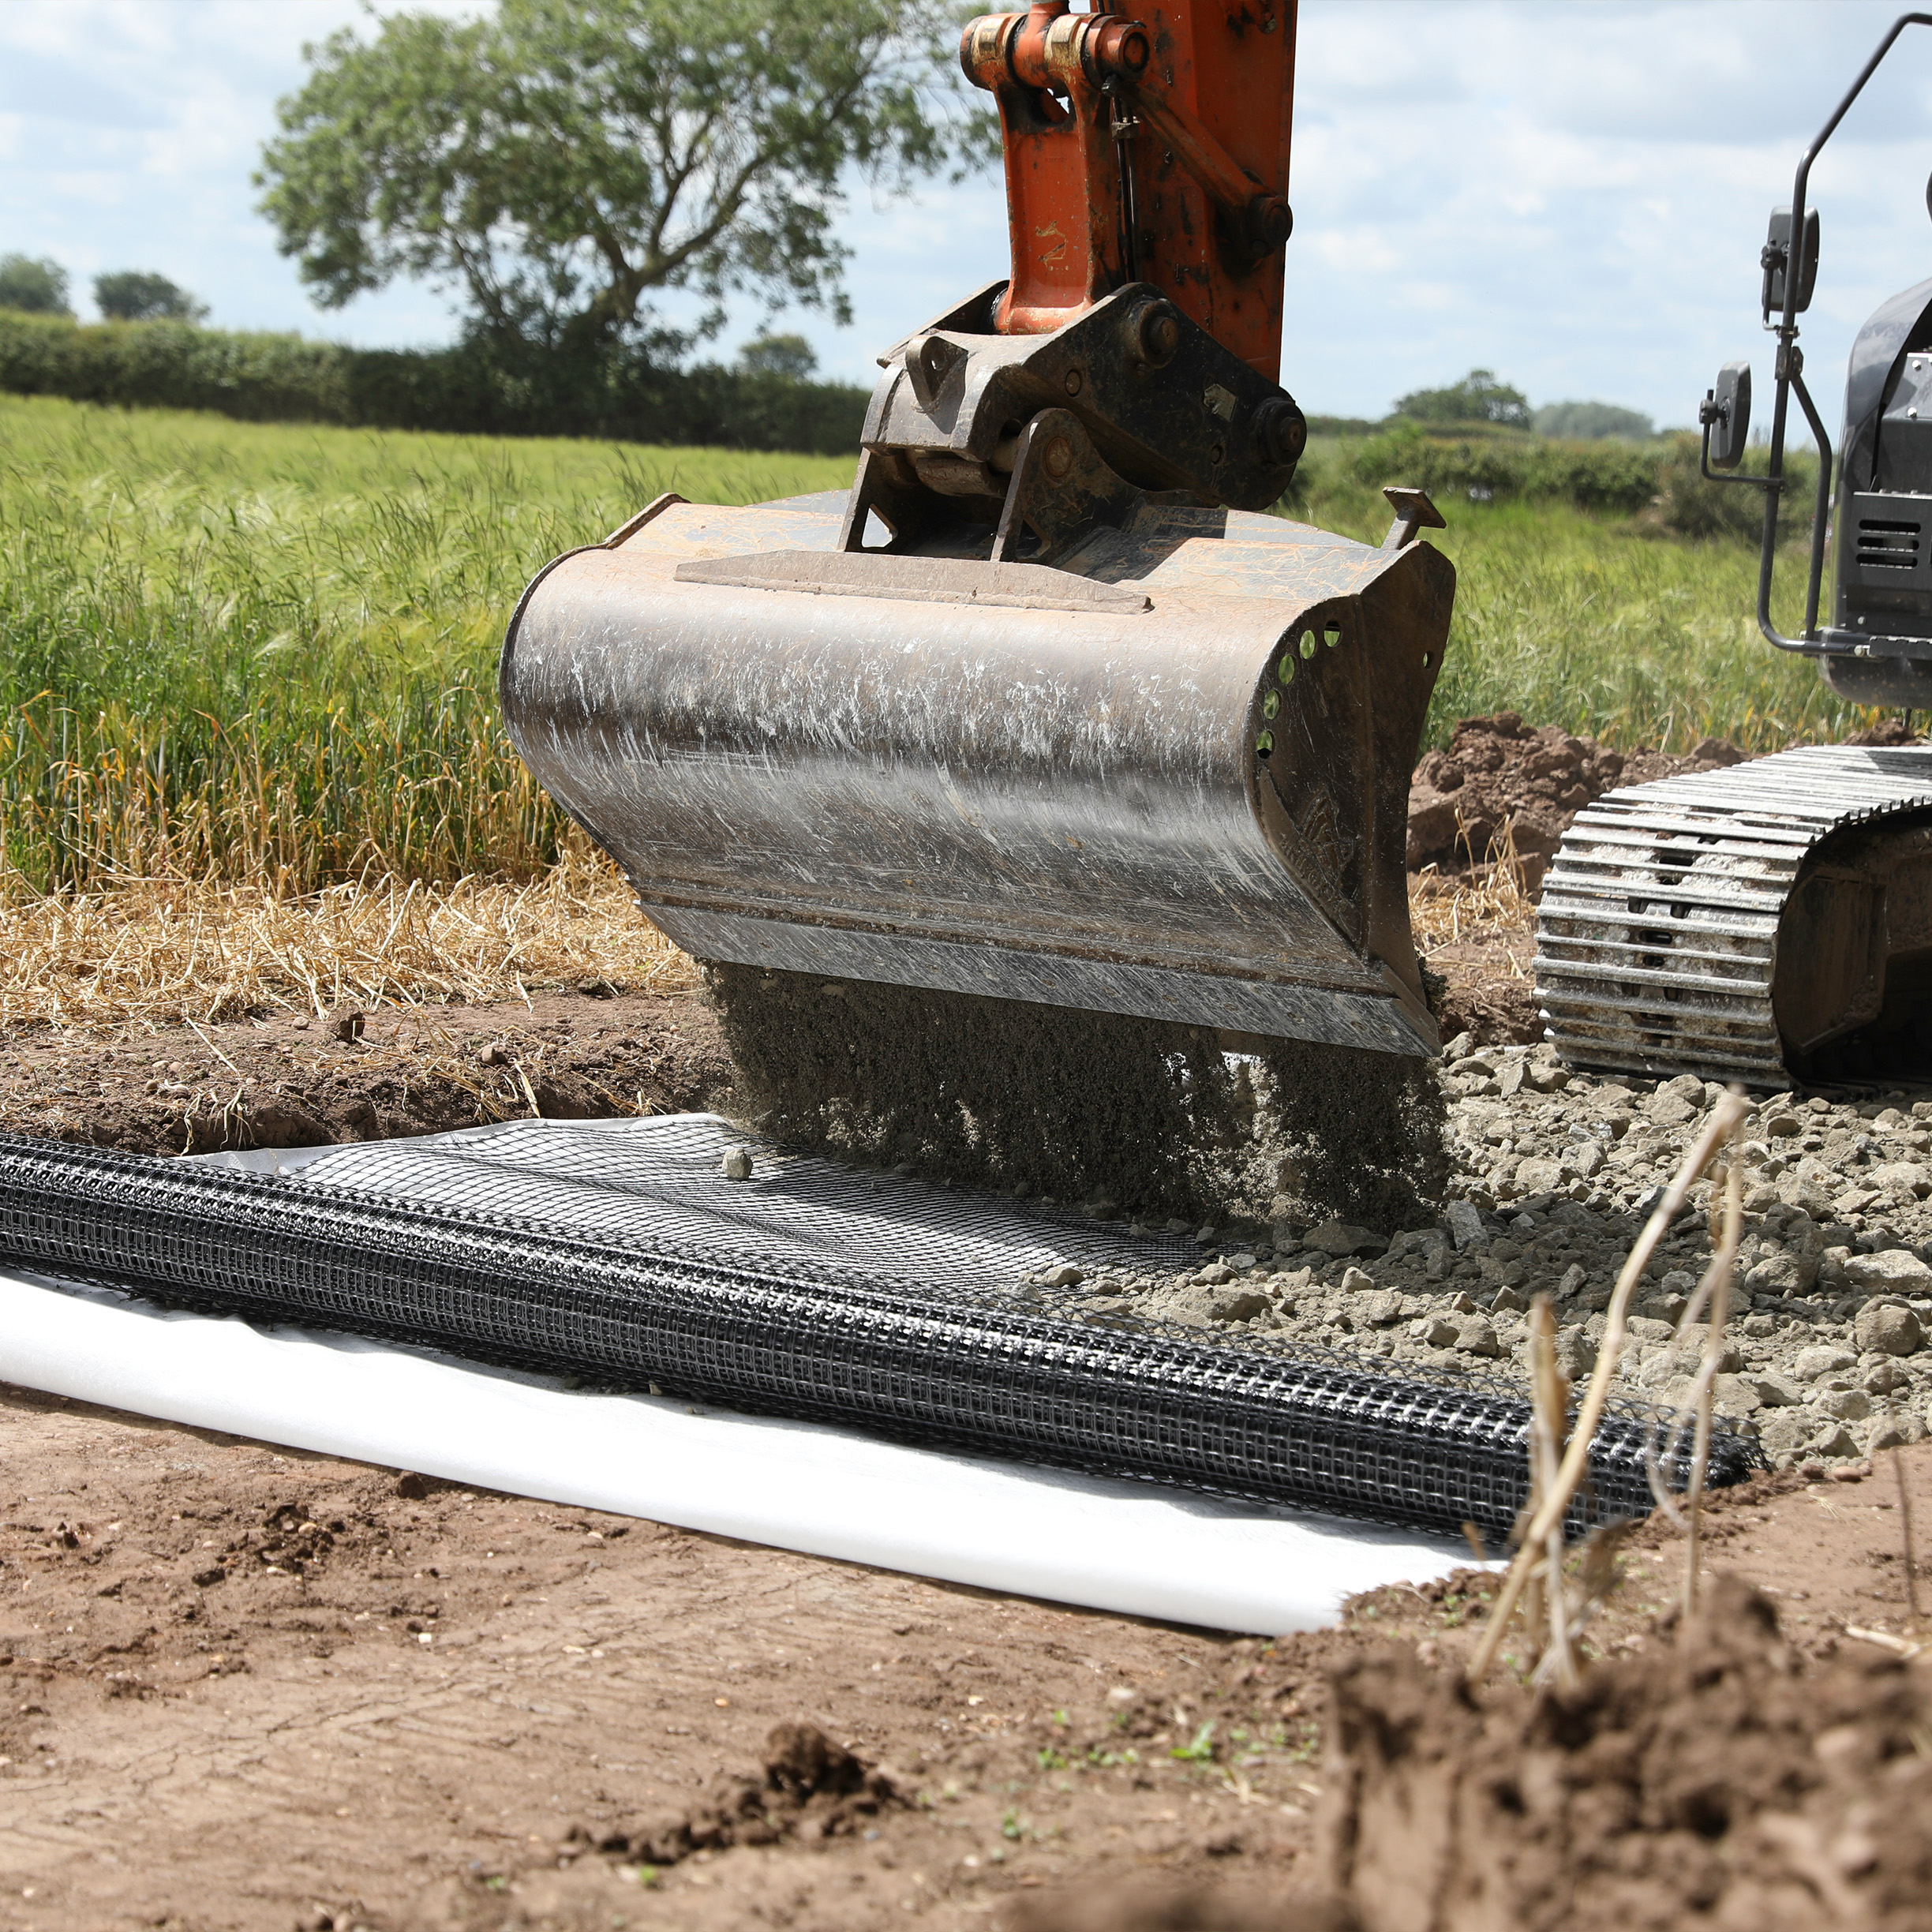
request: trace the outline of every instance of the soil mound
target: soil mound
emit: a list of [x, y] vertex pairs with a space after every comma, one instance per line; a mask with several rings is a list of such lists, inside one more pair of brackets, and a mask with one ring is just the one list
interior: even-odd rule
[[589, 1850], [656, 1866], [674, 1864], [697, 1852], [775, 1843], [783, 1839], [821, 1840], [855, 1833], [886, 1810], [907, 1803], [893, 1775], [830, 1741], [815, 1725], [797, 1722], [778, 1724], [769, 1735], [759, 1773], [722, 1777], [692, 1809], [645, 1823], [632, 1831], [594, 1833], [575, 1826], [562, 1846], [566, 1858]]
[[1009, 1932], [1361, 1932], [1358, 1919], [1337, 1900], [1297, 1898], [1289, 1901], [1235, 1893], [1229, 1889], [1174, 1889], [1137, 1881], [1039, 1899], [1022, 1899], [1005, 1921]]
[[1932, 1690], [1925, 1672], [1881, 1650], [1844, 1652], [1807, 1671], [1784, 1642], [1770, 1602], [1740, 1581], [1718, 1576], [1696, 1627], [1672, 1647], [1595, 1664], [1574, 1690], [1533, 1696], [1510, 1686], [1475, 1694], [1398, 1649], [1350, 1658], [1331, 1674], [1331, 1773], [1318, 1857], [1328, 1888], [1369, 1932], [1426, 1926], [1453, 1932], [1506, 1926], [1543, 1932], [1657, 1932], [1694, 1925], [1755, 1932], [1807, 1932], [1821, 1924], [1908, 1932], [1932, 1927]]
[[1902, 747], [1923, 743], [1921, 736], [1913, 729], [1907, 717], [1886, 717], [1875, 724], [1849, 736], [1844, 742], [1852, 745], [1884, 748]]
[[1577, 811], [1613, 788], [1743, 762], [1747, 754], [1728, 741], [1707, 738], [1683, 757], [1647, 751], [1624, 754], [1565, 732], [1559, 725], [1529, 728], [1518, 713], [1506, 712], [1459, 722], [1447, 750], [1426, 754], [1413, 774], [1410, 803], [1407, 863], [1412, 872], [1432, 863], [1443, 872], [1458, 871], [1500, 856], [1508, 837], [1534, 889]]

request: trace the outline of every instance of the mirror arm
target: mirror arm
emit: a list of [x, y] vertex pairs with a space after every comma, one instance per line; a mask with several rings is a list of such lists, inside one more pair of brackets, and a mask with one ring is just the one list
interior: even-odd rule
[[1791, 325], [1791, 303], [1795, 300], [1796, 276], [1788, 273], [1786, 322], [1780, 328], [1773, 422], [1769, 447], [1761, 546], [1757, 616], [1761, 633], [1779, 650], [1803, 650], [1803, 642], [1784, 636], [1772, 621], [1770, 605], [1782, 489], [1784, 486], [1784, 452], [1794, 358], [1801, 363], [1802, 355], [1784, 331]]
[[1750, 474], [1734, 474], [1715, 472], [1709, 466], [1709, 457], [1711, 425], [1706, 423], [1703, 428], [1700, 465], [1700, 474], [1703, 480], [1719, 485], [1747, 485], [1762, 488], [1776, 489], [1782, 487], [1779, 481], [1768, 476]]
[[[1758, 619], [1760, 631], [1768, 641], [1781, 650], [1815, 652], [1826, 526], [1829, 519], [1833, 449], [1803, 377], [1803, 354], [1795, 344], [1785, 343], [1780, 349], [1768, 476], [1758, 481], [1766, 489], [1764, 525], [1761, 539]], [[1777, 630], [1771, 618], [1770, 604], [1778, 532], [1778, 515], [1784, 482], [1784, 449], [1790, 395], [1795, 390], [1818, 450], [1819, 473], [1810, 541], [1805, 622], [1802, 638], [1787, 638]]]

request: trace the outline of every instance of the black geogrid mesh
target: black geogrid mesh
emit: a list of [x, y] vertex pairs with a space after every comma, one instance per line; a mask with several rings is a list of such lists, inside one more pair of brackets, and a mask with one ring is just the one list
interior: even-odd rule
[[[1175, 1274], [1199, 1266], [1201, 1252], [1192, 1238], [1091, 1219], [1076, 1211], [952, 1187], [909, 1174], [866, 1169], [798, 1152], [743, 1133], [716, 1115], [690, 1114], [589, 1121], [518, 1121], [432, 1136], [346, 1144], [295, 1155], [303, 1179], [409, 1201], [519, 1218], [663, 1252], [752, 1256], [784, 1269], [799, 1260], [849, 1266], [871, 1277], [922, 1279], [954, 1294], [994, 1290], [1069, 1262], [1091, 1277], [1156, 1270]], [[756, 1155], [751, 1177], [733, 1181], [721, 1172], [721, 1154], [737, 1145]]]
[[[857, 1426], [899, 1438], [1450, 1531], [1469, 1520], [1492, 1537], [1508, 1530], [1524, 1500], [1526, 1402], [1500, 1390], [1432, 1385], [1237, 1346], [1093, 1325], [988, 1296], [963, 1301], [932, 1283], [872, 1274], [821, 1258], [757, 1259], [644, 1241], [601, 1241], [570, 1230], [212, 1167], [0, 1138], [0, 1253], [44, 1271], [121, 1286], [167, 1301], [229, 1312], [347, 1329], [775, 1414]], [[1571, 1526], [1649, 1510], [1643, 1418], [1608, 1417], [1593, 1445], [1592, 1479]], [[1750, 1445], [1727, 1434], [1713, 1447], [1712, 1481], [1737, 1481], [1752, 1464]]]

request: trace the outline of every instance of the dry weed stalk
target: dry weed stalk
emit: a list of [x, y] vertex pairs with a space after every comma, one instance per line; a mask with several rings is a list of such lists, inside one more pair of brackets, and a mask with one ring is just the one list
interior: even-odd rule
[[[1533, 1298], [1530, 1320], [1529, 1354], [1532, 1391], [1532, 1419], [1530, 1443], [1530, 1485], [1527, 1511], [1533, 1519], [1544, 1498], [1556, 1487], [1564, 1447], [1571, 1387], [1556, 1358], [1556, 1317], [1549, 1295], [1540, 1293]], [[1566, 1687], [1577, 1681], [1578, 1662], [1574, 1638], [1571, 1631], [1563, 1570], [1565, 1545], [1563, 1524], [1559, 1517], [1544, 1537], [1540, 1567], [1533, 1571], [1526, 1593], [1525, 1617], [1532, 1631], [1547, 1627], [1548, 1638], [1538, 1674], [1545, 1668]]]
[[[1693, 1327], [1708, 1313], [1708, 1324], [1698, 1370], [1667, 1436], [1665, 1454], [1676, 1455], [1687, 1425], [1693, 1433], [1683, 1508], [1680, 1511], [1664, 1479], [1661, 1459], [1654, 1443], [1646, 1455], [1651, 1490], [1661, 1508], [1687, 1535], [1687, 1557], [1680, 1609], [1686, 1624], [1696, 1608], [1701, 1566], [1702, 1508], [1714, 1409], [1714, 1383], [1721, 1366], [1736, 1254], [1741, 1241], [1743, 1168], [1738, 1128], [1734, 1126], [1725, 1163], [1719, 1170], [1723, 1185], [1713, 1187], [1709, 1219], [1717, 1250], [1680, 1318], [1671, 1345], [1673, 1356], [1685, 1346]], [[1742, 1099], [1735, 1088], [1731, 1097]]]
[[1589, 1448], [1604, 1409], [1624, 1340], [1630, 1301], [1659, 1243], [1723, 1139], [1732, 1133], [1746, 1110], [1742, 1097], [1732, 1091], [1717, 1101], [1627, 1259], [1610, 1299], [1594, 1371], [1579, 1408], [1556, 1477], [1527, 1514], [1518, 1548], [1467, 1673], [1468, 1682], [1479, 1683], [1492, 1667], [1533, 1574], [1546, 1563], [1551, 1531], [1560, 1532], [1570, 1505], [1587, 1471]]
[[1921, 1629], [1911, 1501], [1901, 1452], [1895, 1443], [1891, 1453], [1898, 1493], [1909, 1630], [1915, 1639], [1919, 1635]]
[[1526, 871], [1515, 846], [1513, 827], [1506, 826], [1488, 860], [1461, 874], [1445, 876], [1432, 867], [1417, 876], [1411, 895], [1411, 913], [1417, 942], [1425, 952], [1463, 940], [1502, 934], [1527, 934], [1534, 925], [1537, 900], [1527, 886]]
[[694, 965], [642, 918], [618, 874], [603, 862], [573, 854], [527, 886], [466, 879], [440, 888], [384, 877], [297, 896], [263, 886], [167, 878], [129, 880], [102, 893], [36, 894], [16, 884], [0, 897], [0, 1026], [208, 1023], [275, 1009], [324, 1012], [338, 1003], [476, 1002], [526, 997], [527, 988], [596, 975], [650, 990], [672, 990], [695, 983]]
[[[1566, 1573], [1567, 1550], [1561, 1516], [1545, 1534], [1540, 1550], [1524, 1546], [1531, 1566], [1520, 1612], [1541, 1652], [1530, 1681], [1573, 1687], [1581, 1677], [1582, 1635], [1616, 1585], [1616, 1554], [1629, 1526], [1623, 1522], [1597, 1526], [1586, 1540], [1573, 1576]], [[1557, 1362], [1554, 1309], [1547, 1295], [1537, 1295], [1530, 1310], [1530, 1365], [1531, 1372], [1530, 1491], [1523, 1520], [1531, 1521], [1558, 1480], [1567, 1440], [1571, 1386]]]

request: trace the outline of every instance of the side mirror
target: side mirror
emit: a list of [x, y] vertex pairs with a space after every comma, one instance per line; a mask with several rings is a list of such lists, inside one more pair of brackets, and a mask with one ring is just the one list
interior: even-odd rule
[[1749, 430], [1751, 393], [1750, 368], [1747, 361], [1736, 361], [1722, 366], [1713, 388], [1699, 406], [1699, 422], [1708, 432], [1709, 462], [1712, 468], [1729, 471], [1738, 467], [1744, 455]]
[[[1787, 208], [1773, 211], [1769, 221], [1767, 240], [1760, 257], [1763, 275], [1761, 305], [1767, 323], [1775, 315], [1781, 315], [1786, 299], [1785, 275], [1792, 256], [1792, 211]], [[1819, 249], [1819, 217], [1815, 208], [1806, 212], [1802, 248], [1797, 275], [1797, 296], [1795, 313], [1803, 313], [1808, 308], [1814, 290]]]

